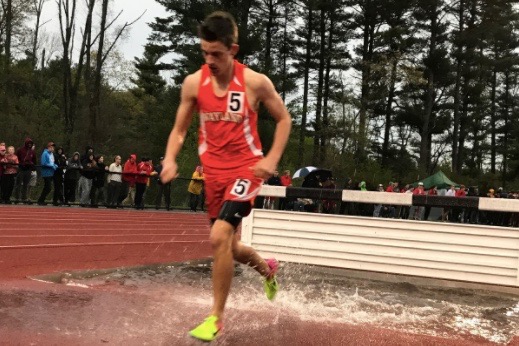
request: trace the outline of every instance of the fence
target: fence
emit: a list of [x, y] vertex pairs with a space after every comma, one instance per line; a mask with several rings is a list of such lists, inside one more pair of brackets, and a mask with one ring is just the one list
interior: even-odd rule
[[[257, 249], [265, 256], [274, 255], [280, 260], [294, 262], [367, 271], [406, 275], [519, 287], [519, 229], [513, 228], [421, 221], [374, 218], [255, 209], [242, 223], [242, 240]], [[408, 206], [454, 206], [475, 208], [479, 210], [519, 212], [519, 200], [503, 200], [484, 198], [431, 197], [389, 193], [276, 187], [266, 186], [261, 191], [262, 196], [330, 198], [347, 202], [370, 203], [383, 203]]]

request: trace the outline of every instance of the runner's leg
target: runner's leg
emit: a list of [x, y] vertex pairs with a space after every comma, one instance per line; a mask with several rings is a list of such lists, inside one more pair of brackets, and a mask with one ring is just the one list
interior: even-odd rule
[[230, 291], [231, 284], [234, 273], [234, 268], [232, 247], [234, 236], [234, 229], [232, 225], [225, 221], [221, 220], [216, 220], [211, 229], [210, 239], [213, 250], [213, 256], [214, 258], [212, 274], [214, 300], [211, 315], [214, 315], [221, 319], [223, 314], [224, 309], [227, 298]]
[[239, 262], [247, 265], [259, 272], [262, 276], [266, 277], [270, 272], [270, 268], [266, 262], [253, 248], [242, 243], [238, 238], [236, 233], [233, 238], [232, 250], [234, 259]]

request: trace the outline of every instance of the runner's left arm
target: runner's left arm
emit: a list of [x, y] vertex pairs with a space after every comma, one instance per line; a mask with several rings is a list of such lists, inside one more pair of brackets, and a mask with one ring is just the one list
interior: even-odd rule
[[292, 123], [291, 117], [281, 98], [270, 79], [264, 75], [260, 74], [257, 92], [259, 102], [262, 102], [276, 122], [276, 125], [273, 142], [270, 150], [264, 159], [260, 160], [252, 169], [257, 177], [261, 177], [265, 179], [269, 177], [273, 174], [282, 155], [288, 141]]

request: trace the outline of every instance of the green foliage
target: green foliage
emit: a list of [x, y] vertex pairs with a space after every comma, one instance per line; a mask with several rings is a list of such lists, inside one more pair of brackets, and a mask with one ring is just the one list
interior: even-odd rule
[[[75, 131], [68, 136], [64, 127], [65, 102], [63, 96], [64, 70], [61, 58], [51, 60], [35, 68], [32, 53], [21, 57], [23, 43], [32, 41], [23, 10], [17, 18], [14, 44], [17, 52], [8, 60], [4, 53], [5, 31], [0, 32], [0, 107], [0, 140], [19, 147], [25, 136], [32, 136], [39, 148], [50, 139], [61, 145], [70, 142], [67, 152], [80, 151], [87, 145], [94, 144], [98, 153], [127, 156], [132, 153], [157, 159], [163, 155], [179, 102], [179, 87], [186, 75], [197, 70], [203, 62], [197, 37], [197, 27], [206, 15], [216, 9], [228, 10], [236, 17], [240, 32], [240, 60], [269, 77], [285, 100], [293, 117], [294, 129], [278, 169], [294, 170], [310, 164], [332, 169], [341, 182], [349, 176], [356, 181], [365, 180], [371, 188], [394, 179], [406, 183], [428, 175], [440, 168], [454, 180], [468, 185], [519, 188], [519, 93], [519, 60], [517, 56], [519, 17], [516, 1], [502, 0], [463, 0], [455, 2], [442, 0], [395, 1], [323, 0], [294, 2], [289, 0], [258, 1], [216, 0], [156, 0], [168, 10], [167, 15], [149, 24], [153, 31], [142, 55], [134, 60], [136, 69], [131, 88], [115, 88], [104, 78], [101, 87], [101, 112], [96, 143], [90, 143], [88, 131], [89, 122], [90, 86], [82, 79], [78, 87]], [[189, 177], [197, 163], [197, 119], [196, 115], [179, 158], [180, 176]], [[260, 110], [259, 131], [265, 153], [269, 151], [274, 135], [275, 123], [265, 110]], [[172, 187], [179, 196], [185, 196], [186, 183]], [[303, 95], [305, 71], [308, 71], [307, 95]], [[166, 72], [173, 76], [173, 86], [167, 83]], [[77, 66], [72, 63], [72, 78], [78, 74]], [[310, 57], [306, 59], [308, 37]]]

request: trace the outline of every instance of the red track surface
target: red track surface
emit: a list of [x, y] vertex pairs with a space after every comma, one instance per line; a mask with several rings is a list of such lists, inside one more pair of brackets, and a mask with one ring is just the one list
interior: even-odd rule
[[[76, 208], [0, 206], [0, 345], [99, 345], [109, 343], [113, 345], [198, 345], [184, 333], [200, 319], [199, 312], [194, 313], [191, 306], [181, 298], [189, 294], [190, 288], [178, 290], [176, 324], [171, 326], [171, 331], [156, 331], [156, 324], [165, 323], [172, 318], [160, 312], [160, 306], [155, 311], [151, 302], [161, 301], [160, 295], [172, 288], [156, 288], [158, 296], [153, 297], [151, 292], [125, 294], [107, 289], [97, 290], [46, 284], [29, 280], [26, 276], [72, 270], [97, 269], [181, 261], [210, 257], [209, 230], [206, 214], [125, 210], [85, 209]], [[300, 320], [289, 316], [281, 317], [275, 325], [271, 325], [271, 317], [256, 311], [246, 316], [238, 312], [228, 311], [226, 331], [215, 343], [223, 345], [465, 345], [492, 345], [489, 341], [471, 336], [435, 337], [375, 328], [368, 325], [328, 324]], [[246, 330], [233, 327], [232, 319], [243, 323], [252, 318], [257, 326]], [[516, 337], [509, 345], [519, 346], [519, 341]], [[128, 320], [131, 315], [136, 315], [136, 319]]]
[[70, 208], [0, 207], [0, 275], [2, 279], [18, 279], [30, 275], [58, 272], [66, 270], [79, 270], [109, 268], [157, 263], [174, 262], [210, 256], [210, 246], [208, 242], [209, 227], [205, 214], [196, 214], [176, 212], [143, 212], [132, 210], [117, 210]]

